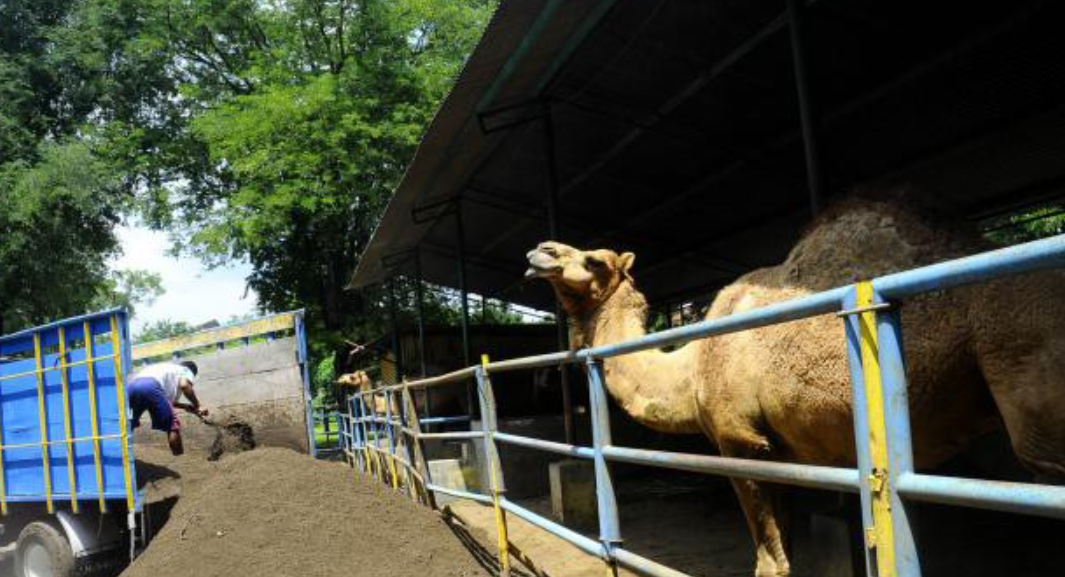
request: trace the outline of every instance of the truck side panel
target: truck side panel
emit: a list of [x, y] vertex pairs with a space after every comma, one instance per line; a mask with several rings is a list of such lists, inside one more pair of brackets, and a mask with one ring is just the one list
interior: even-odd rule
[[[2, 465], [3, 497], [7, 502], [46, 502], [50, 499], [58, 506], [68, 507], [73, 494], [80, 503], [99, 501], [101, 493], [105, 499], [128, 500], [137, 505], [133, 456], [122, 428], [128, 409], [124, 393], [125, 379], [129, 372], [127, 315], [122, 311], [109, 311], [50, 324], [0, 338], [0, 461]], [[90, 339], [85, 339], [87, 326]]]

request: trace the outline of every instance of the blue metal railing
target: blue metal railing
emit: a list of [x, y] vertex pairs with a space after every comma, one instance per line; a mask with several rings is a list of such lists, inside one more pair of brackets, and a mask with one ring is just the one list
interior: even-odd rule
[[[504, 573], [509, 566], [504, 512], [509, 512], [564, 539], [585, 552], [602, 558], [612, 570], [619, 566], [650, 576], [675, 576], [683, 574], [622, 548], [615, 494], [608, 464], [612, 461], [855, 493], [861, 495], [863, 524], [875, 544], [865, 550], [868, 575], [919, 577], [920, 567], [904, 501], [911, 500], [1065, 518], [1065, 487], [957, 478], [916, 473], [914, 469], [899, 311], [885, 304], [928, 292], [949, 289], [1011, 275], [1065, 266], [1065, 235], [889, 275], [737, 314], [704, 321], [605, 346], [492, 362], [439, 376], [358, 393], [350, 398], [341, 442], [353, 465], [399, 486], [396, 458], [407, 466], [403, 474], [420, 480], [429, 504], [433, 491], [495, 505], [501, 540], [499, 555]], [[602, 359], [830, 313], [843, 316], [852, 382], [857, 468], [853, 469], [635, 449], [611, 444]], [[592, 447], [586, 447], [497, 432], [489, 375], [500, 372], [580, 363], [586, 368], [591, 403]], [[499, 442], [590, 460], [595, 464], [600, 538], [595, 541], [507, 500], [495, 447]], [[411, 403], [393, 404], [397, 393], [410, 400], [410, 390], [464, 382], [471, 377], [477, 379], [483, 417], [482, 430], [448, 436], [422, 433]], [[411, 459], [411, 447], [417, 452], [421, 439], [434, 438], [483, 438], [486, 448], [485, 477], [493, 479], [488, 496], [433, 485], [423, 459]], [[384, 419], [377, 417], [374, 405], [380, 397], [389, 409]], [[872, 441], [870, 429], [883, 428]]]

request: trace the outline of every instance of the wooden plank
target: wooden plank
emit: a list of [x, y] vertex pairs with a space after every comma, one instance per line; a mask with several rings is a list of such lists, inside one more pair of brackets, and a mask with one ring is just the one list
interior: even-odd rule
[[134, 361], [145, 359], [172, 355], [173, 353], [250, 337], [291, 329], [295, 327], [296, 313], [284, 313], [236, 325], [226, 326], [163, 340], [135, 345], [132, 349], [132, 356]]

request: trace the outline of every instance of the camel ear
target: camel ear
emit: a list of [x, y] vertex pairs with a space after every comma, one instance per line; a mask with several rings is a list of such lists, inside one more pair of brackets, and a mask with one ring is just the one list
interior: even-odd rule
[[630, 252], [625, 252], [618, 257], [618, 268], [621, 272], [624, 278], [632, 282], [633, 278], [630, 271], [634, 263], [635, 257], [634, 253]]

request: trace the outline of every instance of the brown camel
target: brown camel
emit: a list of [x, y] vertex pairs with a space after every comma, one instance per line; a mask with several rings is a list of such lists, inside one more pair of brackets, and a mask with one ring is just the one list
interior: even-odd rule
[[[369, 392], [375, 388], [372, 381], [366, 372], [361, 370], [341, 375], [337, 378], [337, 384], [343, 387], [351, 388], [363, 393]], [[375, 395], [373, 398], [373, 409], [379, 416], [383, 417], [386, 413], [388, 406], [384, 397]], [[394, 414], [398, 414], [398, 406], [396, 400], [393, 398], [392, 409]]]
[[[1065, 351], [1065, 276], [1055, 271], [1006, 278], [990, 283], [906, 299], [901, 309], [916, 467], [928, 467], [956, 453], [972, 438], [1004, 423], [1018, 458], [1029, 468], [1043, 477], [1065, 478]], [[851, 389], [842, 321], [829, 314], [809, 319], [696, 341], [672, 352], [653, 350], [605, 360], [606, 387], [624, 410], [642, 424], [665, 433], [704, 433], [725, 456], [793, 461], [821, 465], [855, 466]], [[721, 317], [889, 273], [954, 258], [988, 249], [974, 234], [905, 209], [894, 203], [852, 200], [834, 206], [811, 226], [783, 264], [750, 272], [717, 294], [707, 318]], [[582, 251], [556, 242], [545, 242], [529, 253], [528, 276], [547, 279], [572, 320], [574, 347], [597, 346], [644, 336], [648, 304], [632, 283], [633, 254], [601, 250]], [[789, 575], [776, 485], [738, 479], [733, 481], [756, 544], [756, 576]]]

